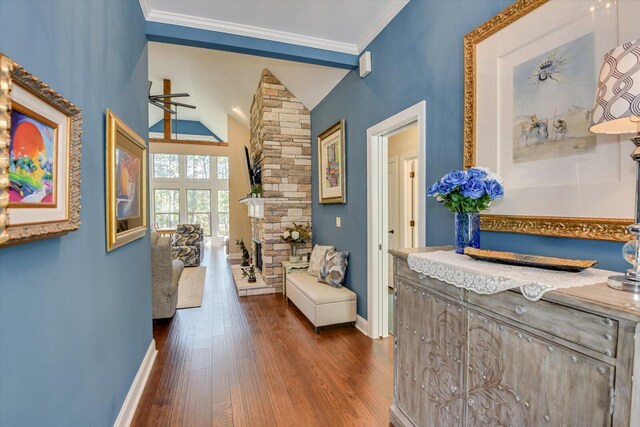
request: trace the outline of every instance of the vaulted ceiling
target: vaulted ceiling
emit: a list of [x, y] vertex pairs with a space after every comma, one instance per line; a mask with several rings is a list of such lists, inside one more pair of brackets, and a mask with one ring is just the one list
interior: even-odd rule
[[[402, 8], [409, 0], [139, 0], [147, 20], [269, 40], [343, 53], [359, 54]], [[173, 92], [189, 92], [192, 98], [180, 100], [197, 106], [196, 110], [179, 109], [179, 118], [199, 121], [223, 139], [227, 139], [226, 118], [229, 113], [248, 128], [250, 105], [263, 68], [268, 68], [311, 110], [336, 86], [349, 70], [221, 51], [151, 42], [149, 46], [149, 78], [153, 83], [152, 94], [162, 92], [162, 78], [171, 78]], [[149, 106], [150, 126], [162, 118], [162, 110]]]
[[[231, 115], [247, 128], [249, 127], [249, 115], [251, 103], [263, 69], [267, 68], [282, 81], [294, 95], [310, 109], [316, 106], [347, 73], [347, 70], [213, 50], [156, 43], [149, 43], [149, 78], [152, 82], [151, 94], [162, 93], [162, 79], [169, 78], [172, 82], [172, 92], [188, 92], [191, 97], [175, 99], [196, 106], [195, 110], [180, 108], [178, 112], [178, 119], [197, 120], [223, 139], [227, 140], [227, 114]], [[149, 104], [149, 127], [163, 118], [163, 111]]]

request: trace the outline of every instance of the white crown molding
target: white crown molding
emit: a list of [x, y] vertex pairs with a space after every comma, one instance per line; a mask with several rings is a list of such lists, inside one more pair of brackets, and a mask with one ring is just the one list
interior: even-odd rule
[[[148, 21], [183, 26], [200, 29], [256, 38], [285, 43], [355, 55], [359, 54], [356, 44], [345, 43], [285, 32], [258, 27], [234, 23], [212, 19], [150, 9], [149, 13], [144, 15]], [[140, 0], [143, 12], [148, 5], [148, 0]]]
[[148, 20], [149, 15], [151, 11], [151, 9], [150, 0], [139, 0], [139, 3], [141, 7], [145, 20]]
[[357, 44], [357, 54], [360, 55], [363, 51], [375, 38], [392, 20], [409, 2], [409, 0], [399, 0], [390, 2], [387, 10], [383, 16], [377, 21], [361, 39]]

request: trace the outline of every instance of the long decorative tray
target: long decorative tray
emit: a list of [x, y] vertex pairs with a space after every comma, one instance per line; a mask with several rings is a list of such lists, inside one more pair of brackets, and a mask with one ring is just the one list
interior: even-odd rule
[[539, 268], [571, 272], [577, 272], [596, 265], [598, 261], [590, 260], [584, 260], [568, 259], [506, 252], [478, 249], [467, 247], [464, 251], [465, 254], [474, 259], [482, 261], [513, 265]]

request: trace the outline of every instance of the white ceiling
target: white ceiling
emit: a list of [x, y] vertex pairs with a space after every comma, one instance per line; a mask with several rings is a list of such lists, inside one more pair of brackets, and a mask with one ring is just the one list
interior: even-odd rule
[[[253, 37], [358, 55], [410, 0], [139, 0], [147, 20]], [[171, 78], [174, 92], [189, 92], [191, 97], [183, 101], [197, 106], [197, 110], [179, 109], [179, 119], [198, 120], [223, 139], [227, 139], [226, 121], [227, 113], [235, 116], [245, 127], [249, 128], [249, 108], [263, 68], [268, 68], [297, 97], [310, 109], [314, 108], [346, 74], [347, 70], [212, 50], [156, 43], [149, 43], [149, 78], [153, 83], [152, 94], [162, 93], [162, 78]], [[162, 110], [149, 105], [150, 126], [163, 118]]]
[[147, 20], [224, 32], [296, 44], [354, 54], [359, 54], [410, 0], [139, 0], [143, 11]]
[[[176, 101], [197, 105], [196, 111], [180, 107], [177, 118], [188, 120], [198, 120], [225, 141], [227, 137], [227, 114], [232, 115], [247, 128], [249, 127], [249, 115], [251, 103], [263, 69], [267, 68], [309, 109], [314, 108], [348, 72], [348, 70], [213, 50], [150, 42], [149, 47], [149, 79], [153, 82], [151, 93], [156, 94], [162, 93], [162, 79], [167, 78], [172, 79], [172, 92], [188, 92], [191, 96], [187, 98], [177, 98]], [[163, 118], [163, 111], [149, 104], [149, 125], [151, 126]]]

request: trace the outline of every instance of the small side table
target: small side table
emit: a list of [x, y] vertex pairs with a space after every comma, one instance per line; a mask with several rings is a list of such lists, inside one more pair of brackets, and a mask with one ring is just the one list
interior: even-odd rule
[[176, 228], [165, 228], [163, 229], [156, 229], [155, 232], [161, 235], [168, 235], [170, 236], [176, 234], [177, 231]]
[[172, 246], [175, 240], [177, 231], [175, 227], [173, 228], [156, 229], [155, 232], [162, 236], [166, 236], [170, 238]]
[[305, 270], [309, 267], [309, 262], [304, 261], [298, 262], [282, 261], [282, 294], [286, 296], [286, 277], [288, 273], [292, 273], [295, 270]]

